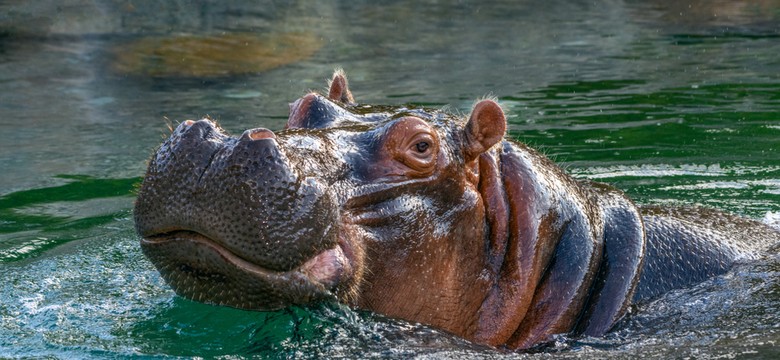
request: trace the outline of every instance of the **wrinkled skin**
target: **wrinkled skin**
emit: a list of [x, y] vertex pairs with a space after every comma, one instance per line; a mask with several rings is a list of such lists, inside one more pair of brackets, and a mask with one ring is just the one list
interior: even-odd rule
[[136, 202], [135, 219], [143, 251], [177, 293], [190, 299], [247, 309], [266, 310], [330, 299], [391, 316], [434, 326], [479, 343], [510, 348], [527, 348], [550, 340], [555, 333], [603, 335], [624, 315], [629, 305], [725, 272], [738, 260], [754, 258], [780, 237], [765, 225], [708, 209], [638, 208], [621, 192], [604, 184], [573, 179], [542, 155], [524, 145], [503, 140], [507, 124], [503, 111], [492, 99], [476, 103], [467, 121], [438, 111], [356, 105], [343, 72], [336, 72], [326, 97], [312, 92], [292, 104], [286, 129], [276, 133], [263, 129], [246, 130], [239, 138], [228, 136], [211, 120], [184, 121], [153, 156]]

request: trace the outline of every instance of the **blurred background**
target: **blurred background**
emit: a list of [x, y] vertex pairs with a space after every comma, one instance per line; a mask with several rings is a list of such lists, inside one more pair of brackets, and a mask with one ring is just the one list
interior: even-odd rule
[[612, 183], [642, 204], [692, 204], [714, 207], [777, 224], [780, 204], [780, 0], [712, 1], [468, 1], [147, 1], [94, 0], [28, 1], [0, 0], [0, 357], [266, 356], [291, 357], [445, 357], [459, 356], [556, 357], [723, 356], [753, 354], [767, 358], [778, 355], [780, 290], [778, 257], [745, 266], [692, 290], [675, 293], [636, 310], [612, 334], [600, 339], [560, 339], [549, 351], [533, 354], [506, 354], [476, 347], [433, 330], [331, 305], [269, 313], [253, 313], [192, 303], [175, 297], [140, 253], [132, 221], [133, 190], [143, 175], [148, 157], [179, 121], [211, 116], [233, 135], [253, 127], [283, 128], [290, 103], [310, 90], [322, 91], [334, 68], [345, 68], [357, 102], [394, 105], [414, 104], [466, 114], [477, 98], [496, 95], [510, 118], [509, 137], [537, 147], [576, 176]]

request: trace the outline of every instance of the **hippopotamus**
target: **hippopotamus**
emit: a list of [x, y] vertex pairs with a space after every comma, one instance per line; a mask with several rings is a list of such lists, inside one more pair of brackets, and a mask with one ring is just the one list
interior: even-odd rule
[[336, 71], [325, 94], [310, 92], [290, 105], [288, 124], [279, 132], [257, 127], [232, 137], [210, 119], [183, 121], [153, 155], [135, 203], [134, 216], [143, 252], [178, 295], [201, 302], [262, 311], [335, 300], [353, 307], [435, 327], [479, 344], [520, 350], [550, 342], [556, 334], [599, 336], [609, 331], [627, 312], [628, 306], [650, 300], [672, 289], [689, 286], [728, 271], [735, 263], [755, 258], [780, 239], [778, 232], [763, 223], [710, 209], [639, 206], [618, 189], [606, 184], [574, 178], [540, 153], [521, 143], [505, 139], [507, 124], [505, 113], [494, 98], [477, 101], [466, 119], [443, 111], [407, 106], [374, 106], [356, 103], [343, 71]]

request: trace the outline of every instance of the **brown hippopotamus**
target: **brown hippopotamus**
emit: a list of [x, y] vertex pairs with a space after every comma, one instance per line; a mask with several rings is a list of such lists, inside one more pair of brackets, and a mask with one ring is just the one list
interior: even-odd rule
[[390, 316], [434, 326], [478, 343], [511, 348], [527, 348], [550, 340], [555, 333], [603, 335], [624, 315], [629, 305], [728, 271], [736, 261], [752, 258], [780, 238], [776, 231], [758, 222], [706, 209], [673, 209], [637, 206], [620, 191], [605, 184], [574, 179], [542, 155], [523, 144], [505, 140], [506, 118], [500, 106], [490, 98], [476, 103], [467, 121], [440, 111], [406, 107], [356, 105], [342, 72], [335, 72], [327, 96], [310, 93], [292, 104], [286, 129], [275, 133], [262, 128], [248, 130], [238, 137], [227, 136], [212, 120], [184, 121], [154, 154], [137, 198], [134, 215], [143, 251], [179, 295], [195, 300], [247, 309], [268, 310], [330, 298]]

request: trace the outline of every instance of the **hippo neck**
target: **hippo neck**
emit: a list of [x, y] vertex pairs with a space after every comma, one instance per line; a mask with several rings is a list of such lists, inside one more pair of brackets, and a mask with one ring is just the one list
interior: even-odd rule
[[[531, 194], [520, 192], [508, 191], [507, 183], [519, 179], [518, 174], [512, 174], [508, 178], [503, 153], [503, 147], [512, 147], [505, 142], [502, 147], [482, 154], [478, 159], [479, 175], [479, 184], [478, 188], [484, 203], [487, 228], [486, 239], [488, 251], [488, 269], [494, 280], [493, 287], [483, 303], [480, 312], [479, 323], [474, 337], [479, 342], [483, 342], [495, 346], [506, 344], [519, 327], [532, 300], [533, 290], [538, 283], [538, 279], [530, 279], [530, 271], [525, 279], [519, 276], [518, 247], [518, 237], [511, 234], [521, 232], [534, 233], [534, 229], [528, 228], [534, 225], [524, 215], [530, 215], [530, 209], [519, 209], [517, 204], [522, 203], [533, 206], [534, 202], [522, 198]], [[523, 217], [525, 221], [513, 221], [519, 216]], [[535, 266], [542, 268], [547, 265], [540, 262]], [[551, 254], [551, 249], [544, 249]], [[529, 254], [528, 259], [535, 258]]]
[[507, 249], [507, 243], [509, 239], [509, 204], [501, 173], [498, 153], [492, 151], [483, 154], [478, 158], [479, 178], [478, 189], [483, 201], [485, 212], [487, 227], [486, 237], [488, 253], [488, 269], [492, 274], [497, 275], [501, 269]]
[[[489, 251], [489, 271], [493, 274], [494, 285], [482, 305], [477, 329], [473, 337], [477, 341], [497, 346], [523, 347], [552, 333], [569, 332], [574, 325], [577, 315], [585, 305], [586, 297], [601, 259], [602, 225], [578, 214], [584, 213], [583, 209], [589, 206], [588, 199], [577, 187], [577, 183], [541, 154], [523, 145], [505, 142], [499, 147], [479, 157], [479, 190], [483, 199], [488, 229], [486, 240]], [[546, 293], [559, 291], [544, 278], [570, 278], [573, 283], [561, 289], [561, 296], [535, 294], [540, 291]], [[568, 248], [577, 243], [579, 253], [564, 261], [552, 262], [560, 246]], [[579, 268], [572, 276], [564, 273]], [[547, 306], [535, 306], [546, 302]]]

